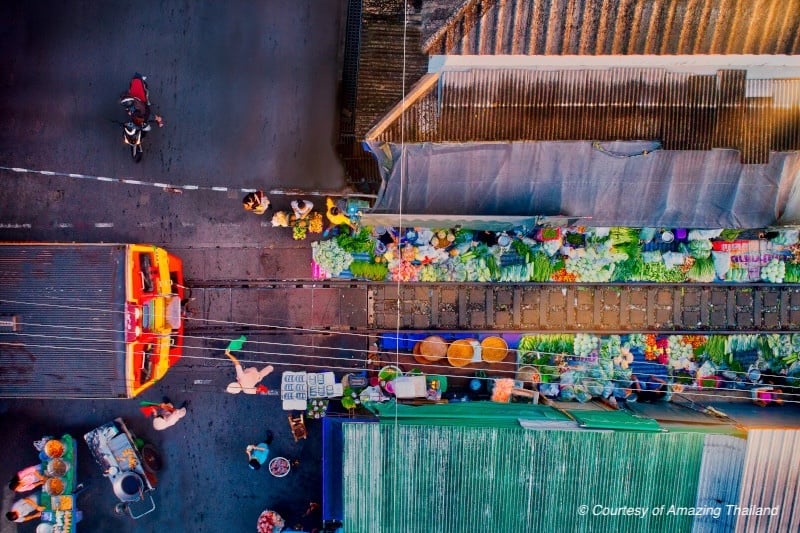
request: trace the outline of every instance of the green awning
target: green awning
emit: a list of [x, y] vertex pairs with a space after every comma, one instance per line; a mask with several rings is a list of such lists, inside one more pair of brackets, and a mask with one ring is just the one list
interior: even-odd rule
[[378, 415], [382, 424], [422, 425], [476, 427], [519, 427], [519, 420], [544, 421], [569, 421], [569, 417], [549, 406], [518, 403], [501, 403], [485, 401], [414, 405], [398, 404], [393, 401], [384, 403], [373, 403], [366, 406], [374, 413]]
[[651, 419], [635, 416], [623, 411], [600, 411], [578, 410], [567, 411], [577, 422], [580, 427], [588, 429], [598, 429], [653, 432], [660, 432], [664, 431], [656, 421]]

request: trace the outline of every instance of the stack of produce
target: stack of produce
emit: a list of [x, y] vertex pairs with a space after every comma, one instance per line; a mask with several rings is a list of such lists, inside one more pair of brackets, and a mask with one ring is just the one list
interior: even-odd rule
[[337, 276], [349, 267], [353, 260], [352, 255], [341, 248], [338, 244], [336, 240], [327, 240], [325, 241], [317, 241], [312, 243], [312, 258], [324, 271], [333, 276]]

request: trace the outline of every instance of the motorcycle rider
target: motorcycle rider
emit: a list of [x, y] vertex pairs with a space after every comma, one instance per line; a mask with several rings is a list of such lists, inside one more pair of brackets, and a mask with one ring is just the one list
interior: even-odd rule
[[158, 114], [152, 115], [146, 83], [146, 77], [136, 73], [131, 81], [128, 91], [122, 95], [121, 102], [127, 105], [127, 111], [132, 123], [145, 132], [150, 131], [151, 127], [149, 123], [152, 118], [161, 128], [164, 125], [162, 117]]

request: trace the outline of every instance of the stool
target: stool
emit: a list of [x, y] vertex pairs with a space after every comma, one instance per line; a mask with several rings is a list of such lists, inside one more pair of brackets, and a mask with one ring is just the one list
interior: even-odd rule
[[306, 440], [307, 436], [307, 431], [304, 420], [304, 415], [302, 412], [298, 417], [294, 417], [290, 414], [288, 415], [288, 419], [291, 431], [294, 438], [295, 442], [299, 441], [301, 438]]

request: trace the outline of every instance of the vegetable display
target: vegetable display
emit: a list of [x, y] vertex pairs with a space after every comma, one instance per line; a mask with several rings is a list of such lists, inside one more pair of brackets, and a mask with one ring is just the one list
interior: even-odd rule
[[710, 251], [708, 256], [696, 258], [691, 266], [686, 273], [686, 278], [691, 281], [705, 283], [709, 283], [714, 281], [716, 277], [713, 260], [710, 256]]
[[[666, 243], [654, 236], [669, 229], [612, 227], [608, 228], [589, 228], [571, 226], [562, 228], [542, 228], [528, 232], [508, 231], [503, 233], [504, 246], [474, 240], [475, 232], [462, 229], [409, 229], [391, 242], [378, 243], [379, 236], [367, 226], [353, 232], [342, 231], [329, 240], [339, 245], [314, 249], [314, 258], [318, 265], [330, 275], [336, 276], [348, 270], [348, 253], [359, 262], [345, 275], [363, 279], [435, 282], [469, 282], [544, 283], [552, 281], [572, 283], [643, 282], [665, 283], [750, 282], [759, 278], [766, 283], [800, 283], [800, 243], [791, 243], [797, 233], [783, 232], [781, 240], [752, 239], [730, 242], [723, 238], [738, 236], [738, 230], [695, 230], [676, 232], [679, 237]], [[301, 239], [320, 229], [320, 214], [314, 213], [292, 225], [294, 239]]]
[[786, 270], [784, 262], [774, 258], [765, 266], [761, 270], [761, 279], [770, 283], [783, 283]]
[[317, 241], [312, 243], [312, 256], [314, 261], [323, 269], [330, 274], [334, 276], [338, 275], [349, 267], [353, 260], [352, 255], [344, 250], [338, 245], [336, 240], [328, 240], [326, 241]]

